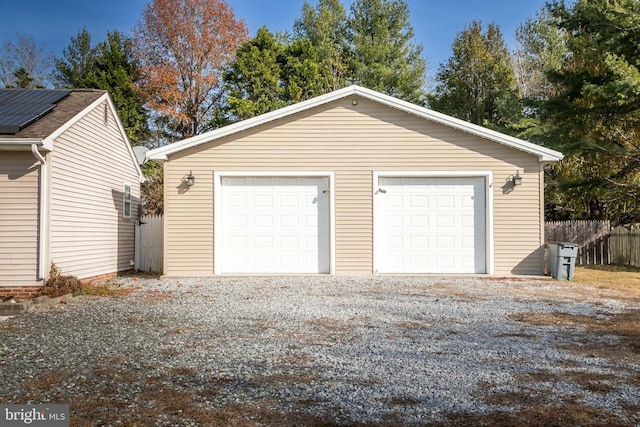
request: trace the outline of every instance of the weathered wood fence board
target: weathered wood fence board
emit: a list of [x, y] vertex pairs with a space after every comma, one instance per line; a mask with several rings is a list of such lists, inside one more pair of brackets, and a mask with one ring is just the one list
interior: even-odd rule
[[606, 265], [610, 264], [610, 235], [605, 235], [578, 248], [578, 252], [576, 260], [576, 265]]
[[135, 267], [136, 271], [155, 272], [161, 273], [163, 269], [163, 215], [146, 215], [140, 217], [135, 228]]
[[611, 227], [609, 221], [589, 220], [582, 220], [580, 221], [550, 221], [545, 223], [545, 241], [550, 242], [554, 241], [571, 242], [580, 246], [584, 246], [610, 233]]
[[611, 231], [610, 240], [611, 262], [620, 265], [640, 266], [640, 227], [633, 227], [629, 228], [625, 227], [616, 227]]
[[570, 242], [578, 245], [578, 254], [576, 260], [576, 264], [581, 265], [596, 264], [605, 265], [610, 263], [609, 234], [611, 229], [609, 221], [587, 220], [581, 221], [556, 221], [546, 222], [545, 227], [545, 242]]
[[554, 221], [545, 223], [545, 242], [570, 242], [578, 245], [578, 252], [575, 264], [582, 265], [606, 265], [611, 264], [640, 266], [640, 227], [617, 227], [612, 230], [608, 221]]

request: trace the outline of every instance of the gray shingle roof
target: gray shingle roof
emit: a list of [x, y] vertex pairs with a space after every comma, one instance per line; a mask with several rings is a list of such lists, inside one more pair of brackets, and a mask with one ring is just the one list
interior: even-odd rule
[[[73, 89], [70, 94], [56, 104], [54, 109], [36, 121], [27, 126], [15, 134], [4, 134], [0, 135], [3, 139], [40, 138], [44, 139], [54, 132], [99, 98], [104, 95], [106, 91], [94, 89]], [[13, 89], [0, 89], [0, 92], [15, 90]], [[48, 89], [41, 89], [44, 91]]]

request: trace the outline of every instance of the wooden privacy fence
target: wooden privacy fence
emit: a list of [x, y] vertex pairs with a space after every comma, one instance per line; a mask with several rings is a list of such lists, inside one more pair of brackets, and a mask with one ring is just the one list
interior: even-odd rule
[[578, 245], [578, 254], [576, 260], [576, 264], [580, 265], [595, 264], [607, 265], [611, 262], [609, 250], [609, 236], [611, 228], [609, 221], [589, 220], [581, 221], [556, 221], [546, 222], [545, 227], [545, 242], [569, 242]]
[[569, 242], [578, 245], [578, 252], [575, 264], [582, 265], [606, 265], [611, 264], [640, 266], [640, 227], [618, 227], [611, 229], [609, 221], [554, 221], [545, 223], [545, 242]]
[[138, 271], [153, 272], [161, 273], [163, 269], [163, 215], [145, 215], [138, 218], [135, 229], [135, 268]]
[[617, 227], [612, 230], [610, 236], [610, 244], [611, 262], [620, 265], [640, 266], [640, 226], [632, 227], [629, 228], [625, 227]]

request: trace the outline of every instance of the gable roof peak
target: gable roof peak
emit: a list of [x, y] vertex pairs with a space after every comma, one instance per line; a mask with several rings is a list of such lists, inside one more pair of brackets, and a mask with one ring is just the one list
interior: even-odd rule
[[443, 125], [498, 143], [538, 156], [541, 162], [557, 161], [563, 159], [563, 153], [526, 141], [477, 125], [447, 115], [358, 85], [351, 85], [340, 89], [248, 119], [217, 129], [148, 151], [146, 155], [147, 159], [165, 161], [169, 155], [261, 125], [282, 118], [351, 96], [355, 95], [433, 122]]

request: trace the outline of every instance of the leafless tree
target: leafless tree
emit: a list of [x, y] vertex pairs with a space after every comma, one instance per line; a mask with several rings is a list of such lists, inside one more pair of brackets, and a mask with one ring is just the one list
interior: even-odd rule
[[52, 53], [45, 50], [44, 44], [37, 45], [32, 36], [24, 34], [18, 34], [15, 42], [11, 40], [7, 41], [0, 49], [0, 82], [6, 87], [20, 87], [31, 88], [46, 87], [50, 86], [49, 81], [49, 77], [53, 67], [53, 57]]

